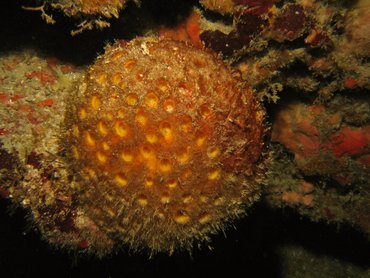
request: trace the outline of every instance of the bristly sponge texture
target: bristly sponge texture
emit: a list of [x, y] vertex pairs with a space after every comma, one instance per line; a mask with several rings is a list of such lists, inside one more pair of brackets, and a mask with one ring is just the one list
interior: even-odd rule
[[102, 15], [108, 18], [113, 17], [111, 16], [118, 17], [119, 12], [126, 4], [127, 0], [46, 0], [46, 3], [51, 3], [55, 7], [63, 10], [66, 14], [70, 16], [83, 15]]
[[179, 42], [151, 38], [143, 39], [139, 38], [127, 43], [121, 42], [107, 48], [105, 52], [89, 70], [79, 92], [71, 100], [71, 109], [67, 116], [67, 139], [66, 146], [71, 172], [80, 184], [83, 205], [87, 214], [111, 237], [134, 248], [149, 248], [152, 252], [161, 251], [171, 252], [177, 249], [190, 249], [194, 242], [209, 240], [209, 235], [224, 228], [227, 223], [243, 214], [245, 208], [258, 198], [259, 188], [255, 180], [260, 171], [260, 158], [262, 153], [264, 128], [263, 124], [264, 114], [252, 93], [237, 82], [237, 77], [214, 55]]

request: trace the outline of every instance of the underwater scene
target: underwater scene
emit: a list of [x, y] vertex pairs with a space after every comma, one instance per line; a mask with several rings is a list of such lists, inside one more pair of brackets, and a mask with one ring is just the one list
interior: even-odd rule
[[0, 14], [0, 277], [135, 277], [139, 276], [178, 277], [223, 275], [249, 277], [313, 278], [370, 277], [370, 0], [22, 0], [4, 0]]

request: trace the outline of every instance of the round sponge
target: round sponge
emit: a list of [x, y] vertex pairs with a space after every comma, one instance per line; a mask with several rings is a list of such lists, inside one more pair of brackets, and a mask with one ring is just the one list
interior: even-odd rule
[[259, 197], [259, 189], [256, 180], [261, 170], [260, 161], [263, 145], [264, 125], [264, 113], [252, 93], [237, 81], [238, 77], [213, 54], [179, 42], [149, 38], [138, 38], [128, 43], [120, 42], [108, 47], [104, 53], [89, 70], [77, 94], [71, 97], [70, 104], [71, 108], [66, 117], [67, 139], [64, 143], [67, 151], [70, 171], [80, 185], [81, 202], [87, 214], [109, 235], [118, 241], [122, 241], [135, 249], [148, 248], [152, 251], [172, 252], [177, 249], [190, 249], [194, 242], [208, 240], [210, 235], [225, 227], [232, 220], [242, 215], [246, 207]]

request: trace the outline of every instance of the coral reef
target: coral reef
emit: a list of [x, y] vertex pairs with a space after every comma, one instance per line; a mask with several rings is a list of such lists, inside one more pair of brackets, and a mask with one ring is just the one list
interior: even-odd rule
[[113, 245], [111, 240], [101, 233], [92, 220], [88, 219], [80, 209], [74, 195], [73, 184], [69, 188], [68, 174], [61, 158], [61, 149], [59, 144], [61, 129], [66, 108], [65, 99], [81, 77], [83, 71], [69, 64], [65, 64], [53, 58], [47, 59], [41, 57], [33, 51], [27, 50], [20, 53], [14, 53], [1, 57], [0, 77], [2, 81], [0, 87], [1, 104], [0, 116], [1, 120], [0, 175], [0, 191], [2, 196], [9, 198], [29, 211], [34, 224], [46, 240], [59, 246], [69, 246], [74, 249], [86, 248], [87, 242], [93, 242], [97, 250]]
[[[244, 1], [233, 14], [233, 25], [220, 22], [215, 24], [205, 16], [202, 20], [202, 28], [200, 36], [206, 46], [222, 54], [233, 62], [241, 71], [246, 81], [275, 102], [279, 92], [288, 87], [307, 92], [318, 92], [323, 98], [330, 97], [334, 92], [356, 87], [369, 88], [369, 63], [365, 58], [368, 54], [368, 47], [367, 32], [363, 26], [370, 26], [367, 18], [368, 8], [368, 1], [361, 1], [348, 10], [348, 5], [340, 1], [327, 6], [323, 1], [296, 1], [292, 3], [284, 1]], [[301, 69], [295, 72], [294, 68]]]
[[[294, 155], [293, 159], [284, 154], [282, 147], [276, 146], [275, 159], [271, 166], [269, 181], [270, 201], [279, 206], [287, 205], [299, 208], [300, 212], [315, 220], [325, 220], [329, 222], [351, 223], [357, 226], [369, 235], [370, 211], [369, 203], [370, 193], [369, 182], [370, 178], [369, 151], [370, 133], [369, 124], [370, 106], [369, 97], [365, 95], [356, 99], [350, 99], [337, 95], [326, 105], [306, 105], [302, 103], [292, 103], [281, 108], [277, 113], [272, 129], [272, 140], [278, 142]], [[321, 177], [319, 181], [314, 181], [312, 177]]]
[[[370, 128], [369, 1], [291, 0], [255, 0], [213, 1], [195, 1], [189, 14], [175, 15], [176, 21], [173, 25], [151, 22], [140, 31], [143, 38], [112, 43], [94, 65], [81, 68], [26, 50], [3, 55], [0, 60], [0, 195], [27, 210], [34, 226], [49, 243], [75, 250], [87, 250], [99, 256], [106, 255], [123, 243], [136, 250], [147, 247], [151, 252], [190, 249], [199, 242], [207, 242], [211, 235], [221, 230], [245, 213], [245, 209], [261, 197], [272, 209], [291, 209], [311, 221], [353, 227], [370, 237]], [[130, 9], [132, 1], [56, 1], [52, 0], [37, 8], [48, 22], [55, 22], [49, 14], [50, 7], [62, 10], [68, 16], [83, 20], [74, 34], [85, 32], [75, 40], [90, 36], [87, 29], [109, 26], [107, 19], [118, 16], [122, 8]], [[266, 107], [267, 120], [271, 123], [271, 132], [265, 139], [262, 121], [265, 116], [258, 103]], [[267, 167], [261, 167], [259, 157], [267, 148], [269, 153]], [[150, 12], [144, 11], [139, 16], [150, 17]], [[261, 187], [261, 173], [267, 171]], [[117, 21], [117, 30], [123, 30], [121, 23]], [[150, 7], [143, 0], [142, 7]], [[113, 40], [125, 36], [120, 33]], [[181, 131], [188, 123], [189, 129]]]
[[[208, 240], [210, 234], [226, 228], [228, 223], [244, 214], [244, 209], [258, 199], [260, 190], [256, 184], [261, 172], [259, 161], [263, 149], [264, 113], [251, 91], [239, 83], [235, 74], [212, 54], [178, 42], [152, 39], [136, 39], [130, 43], [121, 42], [108, 48], [106, 52], [88, 72], [83, 82], [81, 77], [85, 71], [52, 59], [44, 60], [29, 52], [3, 57], [1, 97], [2, 101], [1, 125], [2, 159], [8, 163], [2, 166], [2, 194], [27, 209], [46, 240], [59, 246], [68, 246], [72, 249], [87, 249], [100, 255], [110, 252], [118, 239], [136, 249], [146, 247], [153, 251], [165, 251], [172, 252], [176, 249], [190, 249], [194, 242]], [[74, 93], [76, 86], [80, 88], [79, 94]], [[35, 88], [26, 95], [26, 88]], [[63, 116], [67, 113], [66, 124]]]
[[[288, 150], [294, 154], [294, 161], [297, 166], [304, 174], [309, 176], [318, 175], [325, 175], [330, 177], [343, 186], [348, 185], [366, 185], [369, 179], [369, 169], [370, 165], [368, 160], [369, 152], [368, 146], [370, 139], [370, 130], [369, 121], [370, 109], [368, 97], [351, 102], [347, 101], [338, 96], [333, 99], [328, 108], [323, 105], [312, 105], [308, 106], [301, 103], [295, 103], [285, 106], [277, 115], [272, 128], [272, 140], [283, 144]], [[356, 114], [356, 119], [351, 119], [347, 109], [358, 109], [350, 112]]]
[[[227, 61], [240, 70], [242, 77], [271, 107], [272, 132], [271, 137], [273, 154], [266, 182], [266, 197], [272, 206], [280, 207], [289, 206], [315, 221], [324, 220], [330, 223], [351, 223], [369, 235], [369, 147], [370, 141], [368, 91], [370, 85], [368, 19], [369, 1], [360, 1], [351, 4], [346, 2], [327, 3], [324, 1], [234, 1], [235, 5], [231, 14], [233, 21], [219, 19], [215, 20], [204, 12], [200, 18], [200, 38], [206, 46], [221, 54]], [[225, 13], [219, 9], [220, 15]]]

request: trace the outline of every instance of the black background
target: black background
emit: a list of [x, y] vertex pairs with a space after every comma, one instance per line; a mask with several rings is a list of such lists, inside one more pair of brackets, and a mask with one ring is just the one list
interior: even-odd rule
[[[300, 217], [290, 210], [271, 210], [262, 203], [258, 203], [250, 211], [249, 216], [235, 223], [235, 227], [227, 230], [225, 235], [221, 234], [214, 236], [211, 244], [213, 251], [207, 248], [195, 249], [191, 255], [187, 253], [178, 253], [171, 256], [164, 254], [159, 254], [149, 258], [148, 254], [131, 254], [124, 250], [102, 259], [91, 256], [70, 254], [66, 251], [57, 250], [41, 240], [37, 231], [29, 230], [24, 211], [20, 209], [13, 210], [9, 201], [0, 200], [0, 277], [42, 277], [186, 277], [198, 276], [209, 277], [220, 274], [227, 273], [228, 277], [248, 277], [282, 277], [281, 257], [277, 250], [281, 246], [287, 244], [299, 245], [318, 256], [329, 256], [336, 260], [353, 264], [365, 268], [370, 268], [369, 244], [361, 234], [348, 227], [337, 228], [336, 226], [313, 223]], [[302, 273], [302, 277], [313, 277], [308, 273]], [[348, 277], [344, 275], [335, 277]]]

